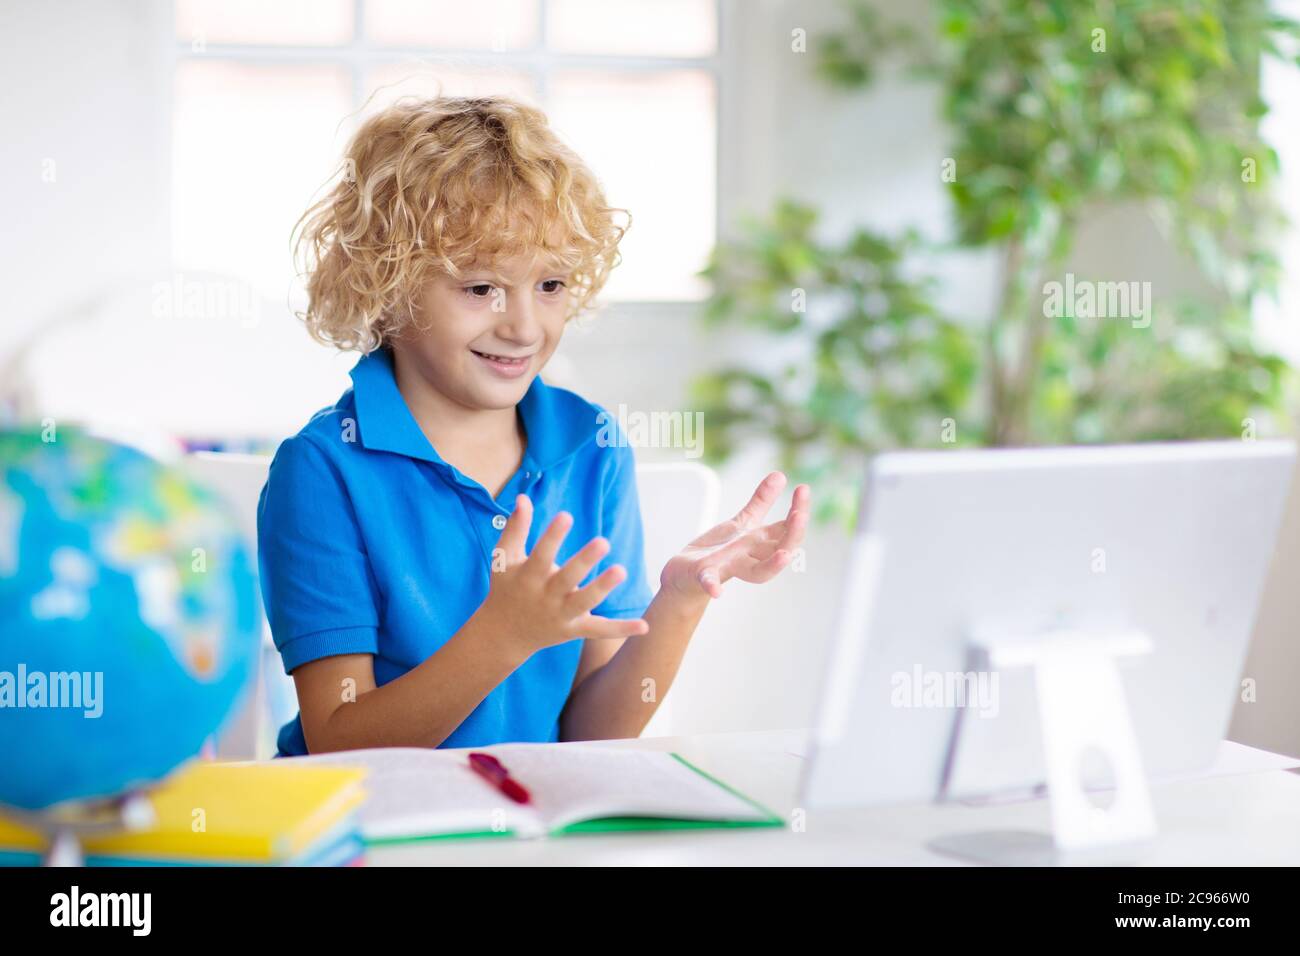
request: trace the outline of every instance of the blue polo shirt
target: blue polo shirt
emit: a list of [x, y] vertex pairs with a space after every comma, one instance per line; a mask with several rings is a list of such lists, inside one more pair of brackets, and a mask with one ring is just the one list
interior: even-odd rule
[[[613, 419], [599, 406], [535, 378], [518, 407], [527, 439], [521, 466], [494, 500], [484, 487], [443, 460], [424, 435], [396, 386], [390, 352], [382, 349], [363, 357], [351, 372], [353, 387], [278, 447], [259, 505], [258, 527], [261, 586], [272, 633], [287, 672], [315, 659], [342, 654], [372, 654], [376, 684], [382, 686], [423, 662], [459, 629], [487, 597], [493, 552], [517, 494], [528, 494], [536, 507], [527, 546], [529, 550], [558, 511], [570, 511], [575, 521], [558, 556], [560, 564], [598, 534], [610, 540], [611, 551], [588, 576], [589, 581], [613, 563], [624, 564], [629, 576], [592, 612], [609, 618], [641, 617], [651, 599], [644, 566], [642, 529], [632, 451], [625, 441], [598, 441], [598, 436], [618, 435]], [[536, 652], [481, 702], [440, 746], [465, 747], [512, 741], [545, 742], [559, 739], [559, 719], [575, 677], [583, 642], [577, 639]], [[308, 752], [299, 716], [281, 728], [277, 745], [282, 756]]]

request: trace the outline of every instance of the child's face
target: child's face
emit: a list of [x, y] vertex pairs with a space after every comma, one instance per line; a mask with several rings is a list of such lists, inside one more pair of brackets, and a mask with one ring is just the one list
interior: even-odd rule
[[564, 328], [569, 296], [566, 274], [543, 262], [532, 262], [527, 256], [467, 270], [459, 281], [442, 275], [428, 283], [418, 301], [418, 328], [408, 328], [394, 343], [417, 367], [421, 375], [445, 397], [471, 410], [501, 409], [517, 405], [558, 344]]

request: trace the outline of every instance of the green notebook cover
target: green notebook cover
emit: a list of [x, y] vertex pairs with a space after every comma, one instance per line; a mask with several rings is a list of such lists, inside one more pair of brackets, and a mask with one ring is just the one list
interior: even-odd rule
[[583, 821], [552, 831], [553, 836], [577, 833], [598, 833], [622, 831], [639, 831], [693, 829], [745, 828], [783, 826], [785, 821], [768, 808], [691, 763], [679, 754], [674, 752], [670, 755], [684, 766], [735, 796], [766, 815], [766, 819], [737, 821], [689, 819], [654, 817], [609, 817]]

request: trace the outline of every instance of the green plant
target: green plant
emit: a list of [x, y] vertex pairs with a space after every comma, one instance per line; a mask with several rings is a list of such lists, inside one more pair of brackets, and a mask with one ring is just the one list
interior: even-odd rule
[[730, 456], [742, 435], [761, 434], [777, 440], [782, 467], [819, 487], [817, 511], [822, 516], [851, 514], [853, 489], [864, 455], [878, 448], [923, 444], [940, 439], [946, 418], [967, 404], [977, 372], [977, 349], [970, 331], [939, 315], [932, 303], [933, 278], [908, 275], [904, 265], [921, 241], [913, 234], [890, 240], [861, 228], [837, 245], [815, 239], [816, 212], [808, 206], [783, 200], [767, 221], [748, 222], [743, 239], [716, 247], [704, 274], [714, 288], [705, 310], [705, 322], [715, 325], [737, 320], [787, 341], [772, 369], [726, 367], [696, 380], [696, 400], [710, 426], [708, 453], [717, 460]]
[[[913, 32], [884, 23], [870, 3], [854, 0], [844, 32], [821, 39], [818, 71], [828, 82], [850, 90], [865, 87], [885, 52], [901, 54], [920, 77], [940, 85], [952, 139], [945, 167], [957, 246], [998, 248], [1003, 262], [999, 301], [989, 316], [940, 317], [928, 296], [933, 283], [901, 279], [917, 240], [859, 233], [846, 248], [821, 247], [812, 237], [813, 211], [784, 201], [767, 222], [750, 223], [741, 239], [719, 245], [705, 274], [714, 282], [707, 321], [739, 323], [812, 345], [819, 362], [811, 372], [793, 363], [769, 376], [752, 370], [720, 370], [698, 382], [717, 456], [725, 457], [748, 427], [775, 437], [788, 463], [811, 479], [854, 472], [863, 453], [885, 446], [940, 443], [939, 420], [953, 419], [959, 443], [1012, 444], [1142, 440], [1234, 436], [1284, 417], [1290, 369], [1260, 345], [1251, 322], [1251, 301], [1274, 291], [1278, 265], [1273, 250], [1282, 224], [1268, 196], [1278, 157], [1259, 134], [1259, 63], [1300, 36], [1300, 25], [1269, 12], [1267, 0], [1188, 0], [1178, 4], [1123, 0], [1097, 5], [1045, 0], [938, 0], [938, 36], [924, 41]], [[1195, 265], [1210, 293], [1194, 299], [1155, 289], [1146, 324], [1067, 302], [1053, 315], [1045, 306], [1046, 283], [1064, 280], [1080, 226], [1091, 216], [1116, 205], [1145, 209]], [[840, 303], [820, 325], [789, 309], [789, 289], [798, 284]], [[900, 333], [906, 346], [881, 352], [853, 344], [883, 323]], [[831, 346], [859, 363], [850, 374], [821, 362]]]

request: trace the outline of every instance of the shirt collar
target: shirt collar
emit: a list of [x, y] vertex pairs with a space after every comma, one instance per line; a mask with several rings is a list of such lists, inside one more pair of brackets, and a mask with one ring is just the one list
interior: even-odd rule
[[[395, 380], [391, 352], [384, 347], [362, 357], [351, 371], [360, 443], [369, 449], [391, 452], [450, 467], [427, 439], [402, 397]], [[546, 385], [539, 376], [535, 377], [518, 406], [527, 437], [526, 459], [541, 469], [554, 465], [573, 454], [595, 437], [600, 422], [598, 408], [566, 390]]]

